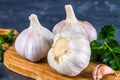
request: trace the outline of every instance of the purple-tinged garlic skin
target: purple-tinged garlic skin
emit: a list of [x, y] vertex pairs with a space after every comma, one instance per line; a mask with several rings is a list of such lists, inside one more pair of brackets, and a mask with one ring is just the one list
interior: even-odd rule
[[82, 72], [80, 71], [82, 71], [89, 65], [91, 53], [90, 44], [88, 38], [86, 36], [82, 35], [78, 32], [72, 32], [68, 31], [70, 32], [64, 31], [66, 32], [57, 33], [59, 34], [55, 35], [54, 41], [52, 46], [48, 53], [48, 56], [47, 57], [49, 65], [58, 72], [64, 75], [71, 76], [76, 76]]
[[79, 21], [82, 26], [83, 24], [84, 29], [86, 30], [89, 37], [90, 42], [94, 41], [92, 40], [97, 40], [97, 31], [96, 30], [90, 22], [86, 21]]
[[92, 25], [93, 24], [88, 23], [90, 22], [85, 21], [81, 21], [76, 18], [75, 14], [71, 5], [65, 5], [66, 12], [67, 16], [66, 14], [66, 19], [63, 20], [58, 23], [54, 26], [53, 31], [52, 31], [55, 36], [56, 34], [64, 31], [74, 31], [79, 32], [83, 35], [84, 35], [89, 38], [89, 40], [90, 42], [97, 39], [97, 33], [95, 29]]
[[43, 58], [47, 57], [47, 54], [49, 50], [51, 47], [54, 35], [51, 33], [53, 32], [51, 32], [40, 24], [38, 20], [37, 15], [33, 14], [29, 17], [30, 21], [30, 26], [21, 32], [17, 38], [16, 37], [15, 44], [15, 48], [18, 53], [19, 54], [23, 57], [33, 62], [36, 62], [42, 59]]
[[93, 72], [93, 79], [95, 80], [99, 80], [103, 78], [103, 76], [111, 74], [115, 74], [116, 76], [116, 78], [118, 78], [118, 74], [110, 67], [104, 64], [98, 64], [95, 68]]

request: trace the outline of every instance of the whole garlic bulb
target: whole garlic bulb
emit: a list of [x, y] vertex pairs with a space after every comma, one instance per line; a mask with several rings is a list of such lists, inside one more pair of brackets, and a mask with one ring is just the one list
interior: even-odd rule
[[77, 75], [87, 67], [90, 61], [91, 50], [90, 49], [90, 43], [87, 37], [78, 32], [69, 32], [65, 31], [67, 32], [62, 32], [57, 34], [54, 39], [54, 42], [51, 49], [49, 50], [47, 58], [48, 60], [49, 65], [58, 72], [65, 75], [70, 76], [75, 76]]
[[66, 19], [61, 21], [55, 25], [53, 29], [53, 33], [56, 34], [60, 32], [64, 31], [68, 30], [66, 31], [72, 31], [70, 30], [79, 32], [82, 34], [83, 34], [89, 38], [90, 42], [97, 39], [97, 33], [94, 27], [87, 21], [81, 21], [77, 19], [74, 13], [73, 9], [71, 5], [65, 5], [66, 12], [67, 16], [66, 14]]
[[34, 61], [38, 61], [43, 58], [46, 57], [48, 52], [51, 47], [53, 38], [53, 36], [52, 32], [51, 32], [47, 29], [42, 26], [39, 22], [38, 17], [37, 19], [37, 15], [33, 14], [31, 14], [31, 16], [29, 18], [30, 22], [30, 26], [26, 29], [22, 31], [16, 39], [15, 42], [15, 48], [18, 53], [22, 56], [26, 58], [31, 61], [36, 62]]

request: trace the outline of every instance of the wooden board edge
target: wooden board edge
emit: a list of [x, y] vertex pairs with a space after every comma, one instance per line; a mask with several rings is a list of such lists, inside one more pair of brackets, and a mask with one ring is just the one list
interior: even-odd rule
[[[24, 62], [21, 62], [25, 60], [14, 59], [16, 58], [12, 55], [9, 54], [13, 54], [9, 52], [9, 48], [4, 54], [4, 62], [3, 63], [6, 67], [7, 68], [12, 71], [19, 74], [24, 76], [27, 77], [32, 78], [36, 80], [49, 80], [47, 79], [52, 80], [50, 76], [42, 77], [47, 73], [43, 74], [34, 73], [33, 70], [27, 70], [23, 68], [20, 68], [22, 67], [16, 64], [13, 65], [13, 61], [15, 63], [19, 63], [17, 62], [22, 63]], [[24, 67], [24, 64], [20, 64], [23, 65]], [[12, 47], [11, 45], [10, 49]], [[13, 60], [11, 60], [12, 57]], [[27, 60], [26, 62], [28, 62]], [[14, 58], [13, 59], [13, 57], [14, 57]], [[34, 69], [34, 68], [33, 67], [33, 69]], [[27, 72], [27, 73], [26, 74], [26, 72]]]
[[[26, 77], [30, 77], [34, 79], [36, 79], [36, 78], [35, 74], [31, 74], [31, 72], [28, 73], [30, 74], [26, 74], [26, 70], [19, 68], [19, 66], [15, 66], [14, 64], [14, 67], [9, 59], [10, 55], [6, 55], [9, 53], [4, 53], [4, 62], [3, 63], [6, 67], [8, 69], [12, 71], [21, 75], [24, 75]], [[15, 59], [15, 61], [16, 61], [16, 60]], [[27, 72], [28, 72], [28, 71], [27, 70]]]

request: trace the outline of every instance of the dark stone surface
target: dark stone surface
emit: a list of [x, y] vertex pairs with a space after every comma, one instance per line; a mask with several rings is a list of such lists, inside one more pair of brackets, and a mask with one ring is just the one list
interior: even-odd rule
[[0, 80], [34, 80], [29, 78], [28, 78], [20, 75], [9, 70], [2, 64], [4, 63], [0, 63]]
[[[78, 19], [82, 20], [86, 20], [92, 23], [98, 32], [100, 27], [101, 26], [107, 24], [114, 24], [116, 27], [116, 38], [120, 43], [120, 37], [118, 36], [120, 31], [120, 1], [118, 0], [0, 0], [0, 26], [3, 28], [14, 28], [20, 32], [29, 26], [29, 23], [28, 16], [33, 13], [37, 14], [39, 18], [41, 24], [47, 28], [51, 30], [52, 30], [53, 26], [60, 21], [65, 18], [66, 13], [65, 15], [64, 5], [67, 4], [72, 4], [73, 7], [76, 15]], [[4, 63], [0, 63], [0, 80], [32, 80], [27, 78], [26, 78], [8, 70], [8, 68], [7, 70], [3, 64]]]

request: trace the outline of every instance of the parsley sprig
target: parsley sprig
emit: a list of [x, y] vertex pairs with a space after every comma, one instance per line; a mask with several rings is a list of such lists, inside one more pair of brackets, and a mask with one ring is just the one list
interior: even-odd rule
[[5, 51], [3, 47], [3, 46], [5, 43], [10, 44], [12, 44], [13, 40], [14, 33], [14, 29], [11, 29], [9, 33], [8, 34], [4, 34], [0, 35], [0, 62], [4, 61], [3, 60], [3, 54]]
[[120, 45], [117, 41], [116, 39], [115, 41], [115, 27], [112, 25], [104, 25], [106, 26], [102, 26], [100, 32], [98, 34], [98, 39], [91, 42], [91, 52], [92, 50], [91, 60], [97, 61], [101, 61], [106, 64], [112, 67], [113, 69], [120, 70]]

